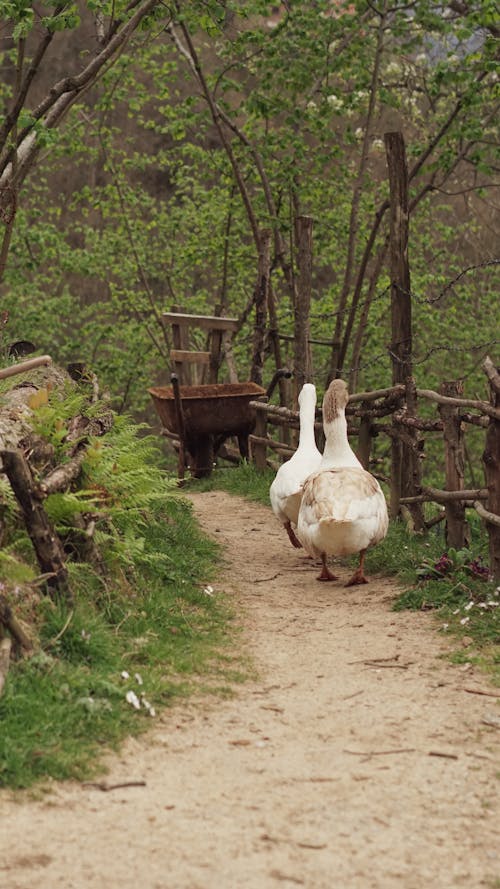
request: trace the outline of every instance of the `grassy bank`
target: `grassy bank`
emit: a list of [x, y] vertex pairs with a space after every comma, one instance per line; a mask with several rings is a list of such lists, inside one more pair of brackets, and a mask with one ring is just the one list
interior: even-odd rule
[[[49, 595], [7, 481], [2, 479], [0, 498], [5, 531], [0, 557], [0, 593], [33, 641], [34, 654], [12, 659], [0, 701], [0, 787], [25, 788], [45, 779], [88, 778], [102, 770], [102, 752], [151, 726], [160, 710], [196, 689], [225, 695], [241, 676], [242, 665], [233, 652], [235, 625], [229, 603], [215, 581], [220, 558], [218, 546], [201, 533], [189, 504], [172, 479], [161, 469], [162, 458], [155, 440], [125, 419], [116, 416], [113, 427], [104, 437], [90, 441], [78, 489], [51, 495], [44, 501], [46, 511], [64, 544], [74, 605], [67, 605]], [[55, 394], [33, 420], [44, 440], [63, 440], [61, 429], [75, 410], [74, 395], [65, 400]], [[93, 558], [82, 560], [76, 518], [82, 516], [93, 519]], [[57, 460], [65, 462], [63, 446]]]
[[240, 666], [229, 652], [232, 618], [228, 604], [214, 582], [218, 559], [217, 547], [200, 533], [188, 504], [180, 498], [172, 497], [150, 517], [143, 531], [141, 569], [132, 577], [107, 578], [106, 584], [87, 566], [74, 564], [70, 573], [79, 602], [71, 612], [46, 598], [30, 603], [38, 635], [37, 653], [12, 665], [0, 703], [0, 784], [12, 787], [25, 787], [42, 778], [87, 778], [100, 770], [100, 752], [149, 727], [158, 710], [194, 689], [210, 688], [213, 693], [225, 694], [240, 674]]

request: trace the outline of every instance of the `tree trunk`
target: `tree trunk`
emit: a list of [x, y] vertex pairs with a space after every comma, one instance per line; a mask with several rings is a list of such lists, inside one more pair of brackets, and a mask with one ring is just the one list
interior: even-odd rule
[[[394, 386], [400, 383], [406, 384], [412, 374], [412, 332], [410, 276], [408, 257], [409, 212], [408, 195], [408, 174], [404, 141], [401, 132], [384, 133], [390, 190], [390, 261], [392, 340], [390, 351], [392, 362], [392, 381]], [[400, 514], [400, 500], [402, 496], [412, 496], [415, 492], [413, 482], [413, 472], [415, 456], [414, 449], [395, 435], [392, 439], [391, 480], [391, 514], [394, 519]]]
[[253, 353], [250, 380], [262, 386], [265, 353], [266, 325], [269, 297], [270, 261], [271, 231], [265, 228], [259, 235], [259, 254], [257, 282], [255, 292], [255, 319], [253, 341]]

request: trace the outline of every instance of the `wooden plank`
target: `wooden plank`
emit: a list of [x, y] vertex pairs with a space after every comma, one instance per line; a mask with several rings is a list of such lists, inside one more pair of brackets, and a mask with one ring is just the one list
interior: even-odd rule
[[173, 362], [186, 363], [196, 363], [204, 365], [208, 365], [210, 361], [210, 352], [198, 351], [193, 351], [177, 349], [172, 349], [170, 352], [170, 357]]
[[211, 316], [167, 312], [162, 314], [163, 323], [173, 324], [181, 326], [193, 326], [208, 330], [227, 330], [236, 331], [238, 327], [238, 319], [234, 318]]
[[18, 374], [23, 373], [44, 365], [48, 365], [52, 364], [52, 359], [49, 355], [44, 355], [39, 357], [33, 358], [0, 370], [0, 379], [5, 379]]
[[[175, 323], [172, 326], [172, 342], [174, 350], [189, 350], [189, 330], [187, 326], [181, 326]], [[189, 385], [193, 383], [193, 375], [191, 372], [191, 367], [180, 362], [174, 362], [174, 369], [178, 376], [179, 382], [181, 384]], [[183, 307], [177, 304], [170, 306], [172, 315], [183, 314]]]

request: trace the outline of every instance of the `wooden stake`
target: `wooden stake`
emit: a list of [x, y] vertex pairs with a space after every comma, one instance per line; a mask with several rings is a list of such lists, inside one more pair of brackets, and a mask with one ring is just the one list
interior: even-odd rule
[[4, 469], [23, 514], [27, 532], [32, 542], [42, 573], [48, 575], [47, 584], [50, 589], [70, 602], [71, 594], [68, 584], [68, 576], [65, 560], [65, 554], [60, 539], [53, 528], [43, 507], [31, 474], [30, 467], [21, 450], [2, 450], [0, 454]]
[[10, 606], [4, 596], [0, 594], [0, 622], [9, 632], [18, 645], [27, 653], [31, 653], [33, 649], [32, 641], [25, 632], [17, 619], [14, 615]]
[[10, 662], [10, 654], [12, 643], [10, 638], [6, 637], [0, 640], [0, 695], [2, 694]]
[[[445, 490], [455, 492], [464, 490], [464, 467], [465, 463], [463, 430], [458, 407], [445, 404], [439, 404], [438, 411], [442, 421], [445, 453]], [[459, 550], [470, 543], [470, 535], [465, 516], [465, 504], [458, 500], [451, 500], [445, 504], [446, 520], [446, 544]], [[441, 394], [447, 397], [459, 397], [463, 395], [464, 387], [462, 379], [442, 383], [439, 390]]]
[[[251, 451], [252, 459], [257, 469], [266, 469], [267, 465], [267, 446], [264, 442], [267, 438], [267, 413], [261, 409], [256, 412], [255, 438], [260, 440], [254, 441], [250, 438], [251, 446]], [[262, 396], [258, 401], [263, 403], [267, 402], [267, 396]]]

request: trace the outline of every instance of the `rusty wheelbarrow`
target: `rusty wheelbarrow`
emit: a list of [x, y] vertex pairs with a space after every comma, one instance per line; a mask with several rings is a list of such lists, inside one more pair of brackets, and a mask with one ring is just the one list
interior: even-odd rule
[[177, 375], [171, 374], [171, 386], [149, 388], [149, 393], [165, 430], [176, 435], [180, 442], [178, 475], [181, 479], [184, 475], [187, 450], [190, 460], [191, 475], [198, 478], [209, 476], [212, 470], [214, 457], [218, 449], [229, 436], [237, 436], [240, 455], [244, 458], [248, 458], [248, 437], [253, 430], [256, 419], [255, 411], [249, 406], [251, 401], [263, 396], [270, 396], [280, 378], [291, 376], [291, 372], [285, 368], [276, 372], [267, 390], [253, 382], [237, 383], [217, 383], [194, 386], [180, 386]]

